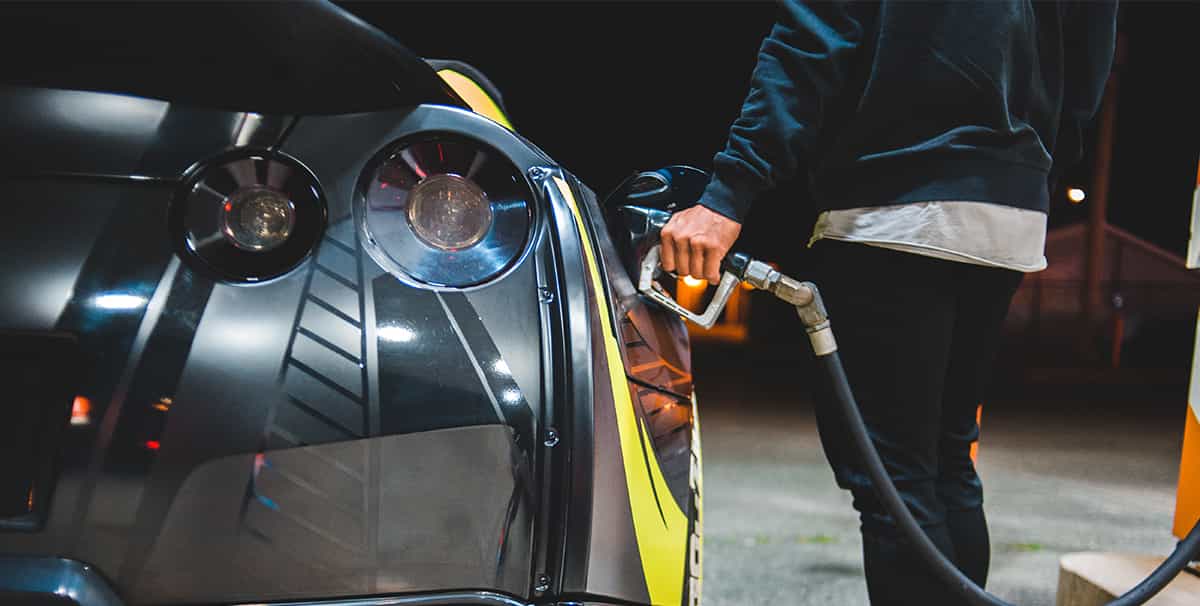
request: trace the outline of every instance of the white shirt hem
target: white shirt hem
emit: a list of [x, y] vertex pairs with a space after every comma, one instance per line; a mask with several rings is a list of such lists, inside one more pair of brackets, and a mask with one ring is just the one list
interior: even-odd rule
[[826, 232], [813, 237], [809, 244], [809, 248], [817, 241], [824, 239], [858, 243], [951, 261], [962, 262], [989, 267], [1008, 269], [1025, 273], [1034, 273], [1046, 269], [1047, 263], [1044, 257], [1039, 264], [1028, 265], [1011, 262], [1003, 262], [986, 259], [931, 245], [918, 243], [857, 238], [853, 236]]

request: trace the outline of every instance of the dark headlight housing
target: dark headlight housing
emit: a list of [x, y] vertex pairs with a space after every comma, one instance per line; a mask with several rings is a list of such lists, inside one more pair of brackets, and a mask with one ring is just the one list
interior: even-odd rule
[[533, 194], [523, 174], [499, 150], [472, 138], [454, 133], [425, 133], [392, 143], [368, 165], [360, 180], [356, 214], [367, 250], [379, 264], [401, 279], [435, 287], [464, 288], [488, 282], [512, 267], [527, 246], [532, 224]]

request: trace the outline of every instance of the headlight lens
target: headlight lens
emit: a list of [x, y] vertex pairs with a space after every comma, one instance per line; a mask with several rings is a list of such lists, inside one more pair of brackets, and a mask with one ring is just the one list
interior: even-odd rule
[[367, 168], [360, 183], [360, 226], [368, 252], [383, 267], [401, 279], [437, 286], [461, 288], [481, 284], [502, 274], [515, 263], [525, 248], [532, 223], [532, 193], [523, 175], [503, 154], [482, 143], [463, 136], [441, 133], [401, 141], [385, 151]]
[[290, 234], [295, 223], [295, 211], [293, 203], [281, 192], [262, 187], [253, 187], [236, 191], [224, 204], [222, 210], [222, 230], [228, 240], [236, 246], [242, 249], [261, 252], [276, 248], [285, 242]]
[[414, 187], [409, 197], [407, 215], [416, 235], [425, 242], [440, 249], [450, 251], [466, 248], [477, 244], [492, 226], [493, 214], [485, 192], [472, 182], [458, 175], [442, 174], [425, 178]]

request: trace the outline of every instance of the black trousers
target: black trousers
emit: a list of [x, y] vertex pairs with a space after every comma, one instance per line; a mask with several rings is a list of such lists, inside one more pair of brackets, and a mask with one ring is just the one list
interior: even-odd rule
[[[892, 479], [915, 517], [935, 544], [969, 577], [982, 586], [986, 581], [991, 554], [983, 507], [982, 486], [969, 453], [979, 433], [975, 410], [983, 400], [1004, 317], [1022, 275], [1018, 272], [947, 261], [859, 244], [825, 240], [815, 244], [817, 282], [826, 303], [845, 369], [871, 435]], [[874, 606], [918, 604], [956, 604], [961, 602], [932, 576], [903, 539], [873, 490], [830, 397], [829, 385], [816, 385], [818, 426], [824, 450], [840, 487], [849, 490], [860, 516], [868, 593]]]

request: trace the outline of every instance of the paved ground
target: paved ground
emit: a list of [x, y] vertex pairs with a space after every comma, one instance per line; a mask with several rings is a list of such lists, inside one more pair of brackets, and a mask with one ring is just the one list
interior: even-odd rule
[[[1165, 555], [1175, 545], [1170, 533], [1183, 415], [1183, 392], [1176, 400], [1140, 401], [1126, 397], [1077, 399], [1068, 392], [1049, 401], [1010, 396], [985, 407], [980, 461], [992, 534], [992, 568], [988, 589], [1022, 605], [1053, 605], [1058, 559], [1064, 553], [1085, 550], [1113, 550]], [[836, 488], [819, 446], [810, 404], [796, 398], [788, 379], [803, 379], [786, 364], [773, 366], [760, 360], [731, 362], [731, 351], [699, 350], [696, 359], [704, 436], [705, 526], [704, 606], [793, 605], [854, 605], [867, 603], [856, 517], [846, 495]]]

